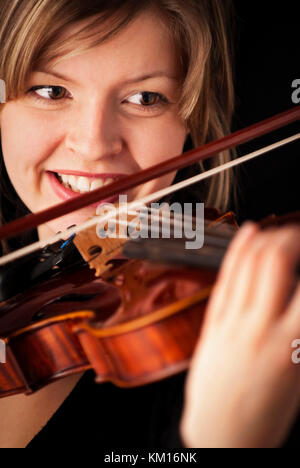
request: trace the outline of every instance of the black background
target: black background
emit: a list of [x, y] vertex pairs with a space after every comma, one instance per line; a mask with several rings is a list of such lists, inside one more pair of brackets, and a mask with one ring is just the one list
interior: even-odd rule
[[[238, 129], [257, 122], [296, 106], [292, 101], [292, 82], [296, 79], [300, 79], [299, 46], [299, 39], [300, 17], [296, 9], [297, 2], [291, 1], [279, 2], [234, 0], [237, 19], [234, 45], [236, 56], [235, 61], [236, 111], [234, 123], [234, 129]], [[300, 209], [299, 168], [300, 146], [298, 142], [251, 162], [247, 163], [239, 170], [240, 182], [239, 207], [237, 211], [242, 219], [248, 218], [257, 220], [271, 213], [282, 214]], [[256, 145], [246, 145], [240, 149], [240, 155], [264, 145], [272, 143], [278, 139], [289, 136], [299, 130], [299, 122], [269, 137], [258, 140]]]

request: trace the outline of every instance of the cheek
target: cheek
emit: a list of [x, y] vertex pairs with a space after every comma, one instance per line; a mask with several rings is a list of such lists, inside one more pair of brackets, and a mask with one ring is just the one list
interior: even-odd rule
[[[134, 156], [134, 158], [140, 169], [145, 169], [182, 154], [187, 135], [187, 128], [178, 118], [178, 116], [168, 115], [159, 119], [155, 119], [151, 122], [146, 122], [135, 129], [135, 133], [132, 141], [134, 141], [134, 147], [131, 152]], [[140, 198], [149, 194], [170, 186], [176, 176], [175, 172], [147, 183], [136, 190], [136, 197]]]
[[22, 172], [28, 174], [33, 172], [37, 174], [38, 170], [46, 159], [50, 155], [55, 144], [55, 140], [51, 125], [51, 120], [47, 119], [43, 119], [42, 115], [30, 109], [25, 109], [13, 103], [6, 105], [3, 111], [1, 122], [1, 132], [3, 153], [7, 169], [13, 176]]
[[44, 205], [40, 206], [42, 189], [43, 174], [45, 163], [54, 150], [58, 140], [54, 138], [55, 132], [55, 128], [50, 119], [44, 119], [41, 113], [37, 113], [33, 109], [25, 108], [17, 103], [14, 102], [6, 104], [1, 117], [1, 138], [4, 161], [11, 182], [19, 196], [31, 211], [36, 211], [45, 207]]
[[159, 163], [179, 155], [182, 154], [183, 149], [187, 134], [186, 126], [175, 116], [168, 114], [159, 118], [147, 119], [136, 127], [133, 134], [131, 135], [131, 139], [134, 143], [134, 147], [131, 148], [131, 152], [140, 168], [145, 169]]

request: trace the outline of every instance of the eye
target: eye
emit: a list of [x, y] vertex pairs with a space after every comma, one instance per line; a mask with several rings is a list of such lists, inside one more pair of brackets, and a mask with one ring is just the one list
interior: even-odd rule
[[55, 101], [56, 100], [61, 100], [67, 97], [68, 93], [66, 89], [62, 87], [58, 86], [37, 86], [30, 89], [30, 92], [34, 92], [34, 93], [38, 98]]
[[151, 107], [164, 103], [168, 103], [168, 101], [166, 97], [159, 93], [151, 92], [139, 92], [141, 93], [137, 93], [126, 100], [128, 102], [146, 107]]

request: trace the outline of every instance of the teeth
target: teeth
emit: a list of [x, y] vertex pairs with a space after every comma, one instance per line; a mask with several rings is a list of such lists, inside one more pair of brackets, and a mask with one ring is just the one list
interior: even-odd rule
[[91, 191], [104, 187], [103, 186], [104, 181], [100, 179], [96, 179], [92, 181], [91, 186]]
[[68, 184], [69, 180], [69, 177], [65, 175], [62, 175], [61, 178], [64, 184]]
[[65, 176], [67, 179], [67, 183], [71, 186], [76, 187], [77, 185], [77, 180], [78, 178], [74, 176]]
[[81, 177], [66, 175], [58, 174], [60, 181], [65, 187], [70, 189], [76, 192], [84, 193], [98, 189], [111, 184], [114, 182], [114, 179], [93, 179], [80, 176]]
[[[86, 192], [90, 191], [90, 183], [88, 179], [84, 177], [80, 177], [78, 180], [77, 187], [80, 192]], [[72, 185], [71, 183], [70, 185]]]

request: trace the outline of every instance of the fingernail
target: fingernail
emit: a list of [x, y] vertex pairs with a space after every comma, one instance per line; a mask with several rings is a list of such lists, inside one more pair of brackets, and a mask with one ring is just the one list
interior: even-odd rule
[[251, 221], [246, 221], [242, 226], [241, 230], [245, 236], [249, 235], [257, 230], [257, 225], [256, 223]]

